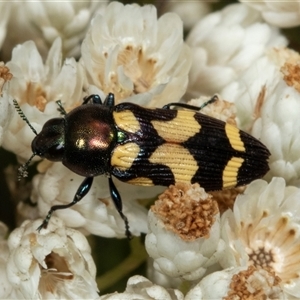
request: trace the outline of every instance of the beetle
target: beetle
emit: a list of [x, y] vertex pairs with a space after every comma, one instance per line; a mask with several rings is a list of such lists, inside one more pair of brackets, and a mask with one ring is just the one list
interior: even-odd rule
[[[57, 101], [62, 117], [48, 120], [44, 125], [40, 133], [36, 133], [14, 99], [14, 103], [18, 112], [36, 134], [31, 146], [33, 154], [30, 158], [19, 170], [19, 177], [26, 176], [28, 166], [34, 156], [38, 155], [51, 161], [60, 161], [68, 168], [75, 173], [85, 177], [78, 189], [72, 202], [68, 204], [52, 206], [42, 224], [38, 229], [46, 228], [52, 214], [56, 210], [70, 207], [82, 199], [89, 191], [92, 185], [94, 176], [107, 174], [111, 196], [117, 210], [124, 221], [127, 237], [131, 237], [128, 221], [122, 210], [122, 202], [121, 197], [112, 180], [112, 176], [130, 184], [146, 186], [159, 185], [168, 186], [177, 182], [198, 183], [207, 191], [219, 190], [247, 184], [256, 179], [261, 177], [269, 170], [268, 161], [270, 154], [269, 150], [257, 139], [233, 126], [217, 119], [204, 115], [198, 111], [205, 105], [216, 100], [216, 96], [199, 108], [181, 103], [171, 103], [161, 108], [145, 108], [132, 103], [123, 103], [115, 105], [114, 94], [109, 93], [103, 103], [99, 95], [91, 95], [85, 98], [82, 105], [67, 113], [64, 109], [60, 101]], [[170, 109], [174, 106], [181, 107], [188, 109]]]

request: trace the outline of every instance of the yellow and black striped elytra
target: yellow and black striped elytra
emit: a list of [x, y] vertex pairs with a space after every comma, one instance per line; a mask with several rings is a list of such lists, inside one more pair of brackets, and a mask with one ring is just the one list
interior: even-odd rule
[[[121, 198], [112, 180], [111, 174], [122, 181], [132, 184], [145, 186], [160, 185], [168, 186], [177, 182], [198, 183], [208, 191], [225, 189], [247, 184], [253, 180], [261, 177], [269, 170], [268, 163], [269, 151], [262, 143], [250, 135], [233, 126], [211, 117], [202, 114], [193, 110], [180, 110], [163, 108], [149, 109], [130, 103], [124, 103], [114, 106], [114, 95], [110, 93], [103, 103], [98, 95], [91, 95], [85, 99], [82, 105], [67, 114], [58, 100], [59, 109], [64, 117], [52, 119], [45, 123], [41, 132], [37, 134], [32, 143], [33, 156], [20, 168], [20, 176], [25, 176], [27, 168], [32, 158], [36, 155], [54, 161], [61, 161], [67, 167], [74, 172], [85, 177], [78, 189], [72, 202], [66, 205], [57, 205], [52, 207], [39, 229], [46, 227], [53, 212], [58, 209], [68, 208], [82, 199], [88, 192], [96, 175], [107, 174], [112, 198], [116, 207], [125, 224], [127, 237], [131, 236], [127, 219], [122, 210], [122, 203]], [[21, 117], [31, 126], [16, 102], [14, 102]]]
[[111, 174], [123, 181], [138, 185], [169, 185], [179, 181], [191, 183], [197, 182], [208, 191], [234, 187], [247, 184], [253, 180], [262, 177], [269, 169], [267, 160], [270, 154], [266, 147], [255, 138], [233, 126], [216, 119], [191, 110], [151, 109], [144, 108], [131, 103], [124, 103], [116, 106], [113, 112], [114, 120], [117, 130], [122, 132], [122, 138], [113, 149], [111, 156]]

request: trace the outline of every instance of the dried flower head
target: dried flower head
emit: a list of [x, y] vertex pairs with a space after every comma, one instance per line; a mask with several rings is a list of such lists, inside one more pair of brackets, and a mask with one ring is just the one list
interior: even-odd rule
[[287, 52], [286, 59], [283, 65], [280, 70], [283, 74], [283, 78], [287, 85], [295, 88], [300, 94], [300, 54], [290, 49], [287, 49], [286, 52]]
[[159, 272], [173, 278], [181, 278], [187, 280], [195, 280], [201, 278], [205, 273], [207, 269], [216, 263], [222, 249], [222, 243], [220, 236], [219, 216], [217, 203], [197, 184], [188, 184], [178, 183], [174, 186], [170, 186], [168, 190], [161, 195], [149, 212], [148, 216], [149, 228], [145, 243], [147, 252], [154, 260], [154, 268]]
[[206, 276], [186, 294], [185, 300], [206, 299], [240, 300], [255, 300], [276, 299], [280, 299], [284, 300], [288, 299], [281, 286], [281, 281], [277, 275], [273, 272], [272, 272], [251, 266], [247, 268], [243, 267], [228, 268], [224, 270], [215, 272]]
[[209, 238], [211, 228], [215, 221], [216, 216], [219, 212], [217, 202], [213, 200], [211, 196], [205, 192], [203, 188], [200, 188], [199, 184], [190, 185], [185, 183], [176, 183], [175, 185], [171, 185], [164, 193], [159, 196], [159, 198], [151, 208], [154, 213], [162, 219], [167, 229], [171, 230], [180, 236], [184, 240], [194, 240], [200, 237]]
[[229, 300], [237, 296], [239, 300], [261, 299], [262, 300], [267, 298], [276, 299], [281, 294], [282, 290], [280, 285], [281, 279], [272, 271], [268, 272], [267, 270], [251, 266], [246, 270], [241, 271], [238, 273], [233, 275], [229, 288], [228, 294], [222, 299]]

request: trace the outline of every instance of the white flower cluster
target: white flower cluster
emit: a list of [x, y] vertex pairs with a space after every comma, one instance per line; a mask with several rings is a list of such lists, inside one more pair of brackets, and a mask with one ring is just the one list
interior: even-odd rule
[[1, 278], [1, 298], [12, 299], [58, 299], [62, 298], [67, 299], [98, 299], [98, 290], [95, 281], [96, 270], [94, 262], [91, 256], [91, 249], [85, 237], [79, 232], [73, 229], [66, 228], [60, 219], [53, 217], [52, 221], [49, 225], [47, 229], [39, 233], [36, 229], [42, 220], [40, 219], [33, 221], [25, 221], [22, 226], [14, 230], [10, 235], [8, 241], [1, 241]]
[[103, 15], [99, 15], [93, 20], [92, 25], [82, 44], [82, 63], [85, 69], [89, 83], [95, 85], [106, 93], [113, 92], [118, 102], [126, 98], [126, 101], [136, 102], [142, 105], [153, 106], [162, 105], [174, 101], [178, 101], [185, 92], [188, 78], [187, 74], [190, 68], [191, 61], [188, 47], [183, 41], [182, 22], [176, 14], [169, 13], [162, 16], [157, 20], [156, 8], [152, 6], [145, 6], [141, 8], [137, 6], [125, 6], [115, 3], [110, 5]]
[[[4, 58], [11, 58], [11, 51], [16, 45], [32, 39], [45, 59], [49, 48], [58, 36], [63, 40], [62, 48], [64, 54], [69, 57], [80, 57], [80, 44], [84, 37], [88, 29], [91, 18], [99, 12], [103, 12], [107, 4], [108, 0], [94, 1], [87, 0], [85, 1], [67, 1], [58, 3], [54, 1], [38, 1], [34, 2], [22, 0], [23, 1], [5, 2], [1, 2], [0, 44]], [[9, 35], [5, 34], [8, 30]]]
[[[37, 206], [30, 209], [21, 193], [25, 189], [14, 183], [11, 174], [17, 173], [10, 167], [5, 172], [10, 189], [21, 189], [15, 194], [17, 203], [16, 223], [21, 225], [9, 233], [7, 226], [0, 222], [0, 299], [151, 299], [155, 300], [234, 299], [300, 299], [300, 293], [300, 157], [300, 100], [300, 54], [295, 50], [286, 48], [288, 41], [278, 28], [300, 25], [299, 2], [242, 1], [211, 13], [212, 6], [204, 2], [186, 4], [184, 1], [161, 3], [159, 10], [167, 13], [161, 15], [153, 5], [125, 5], [116, 1], [91, 1], [58, 3], [41, 1], [2, 2], [0, 6], [0, 61], [0, 146], [16, 155], [19, 162], [38, 161], [38, 153], [32, 156], [32, 140], [48, 120], [59, 117], [81, 105], [84, 98], [91, 94], [98, 94], [103, 101], [108, 93], [114, 93], [116, 103], [130, 102], [149, 107], [161, 107], [168, 103], [181, 101], [194, 106], [200, 106], [218, 92], [218, 100], [201, 111], [206, 114], [237, 126], [261, 141], [270, 151], [269, 170], [264, 179], [255, 180], [246, 187], [224, 191], [208, 193], [197, 184], [186, 184], [179, 182], [165, 190], [147, 212], [145, 206], [165, 189], [158, 187], [141, 187], [124, 183], [112, 178], [123, 200], [122, 210], [128, 220], [132, 236], [146, 234], [145, 247], [148, 254], [148, 279], [139, 275], [129, 277], [125, 291], [106, 294], [100, 293], [90, 246], [84, 235], [92, 234], [108, 238], [125, 236], [124, 223], [112, 200], [112, 189], [106, 180], [109, 175], [96, 177], [87, 195], [75, 205], [68, 207], [84, 189], [77, 191], [84, 178], [68, 170], [61, 162], [41, 161], [36, 168], [37, 174], [26, 183], [26, 191], [31, 189], [30, 201]], [[36, 230], [51, 208], [57, 205], [63, 205], [69, 208], [56, 210], [47, 227]], [[184, 41], [184, 29], [190, 31]]]
[[281, 47], [287, 45], [287, 39], [279, 33], [278, 28], [269, 25], [263, 22], [260, 14], [253, 9], [247, 6], [239, 4], [228, 5], [225, 9], [210, 14], [205, 17], [196, 24], [187, 37], [187, 43], [191, 47], [193, 64], [189, 76], [188, 91], [187, 89], [188, 96], [197, 97], [202, 94], [209, 95], [220, 92], [230, 83], [239, 77], [241, 72], [247, 69], [259, 58], [264, 55], [265, 50], [270, 47]]
[[294, 27], [300, 25], [300, 4], [299, 0], [289, 1], [279, 1], [257, 0], [256, 1], [250, 0], [239, 0], [242, 2], [252, 7], [260, 12], [264, 20], [270, 24], [283, 28]]
[[[269, 184], [263, 180], [256, 180], [249, 185], [244, 192], [236, 198], [233, 209], [227, 209], [219, 220], [219, 213], [214, 211], [215, 216], [210, 218], [215, 206], [215, 200], [207, 201], [208, 195], [198, 186], [189, 186], [176, 185], [165, 192], [149, 213], [149, 232], [146, 237], [146, 247], [148, 254], [154, 259], [153, 266], [158, 272], [170, 278], [176, 278], [198, 283], [194, 288], [190, 290], [185, 299], [221, 299], [242, 294], [247, 300], [258, 294], [271, 299], [299, 299], [300, 242], [299, 219], [300, 205], [299, 201], [300, 189], [293, 186], [286, 187], [284, 179], [274, 177]], [[165, 278], [157, 276], [156, 280], [162, 284], [166, 282]], [[185, 232], [185, 237], [177, 231]], [[192, 204], [195, 200], [199, 205]], [[201, 233], [195, 237], [195, 232]]]

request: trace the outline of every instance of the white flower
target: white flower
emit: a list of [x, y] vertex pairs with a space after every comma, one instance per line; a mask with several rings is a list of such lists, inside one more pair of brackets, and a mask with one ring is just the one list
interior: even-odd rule
[[201, 278], [209, 267], [216, 263], [219, 248], [222, 244], [220, 240], [219, 214], [216, 202], [196, 184], [191, 186], [181, 183], [171, 187], [161, 195], [155, 205], [151, 209], [148, 216], [149, 228], [149, 232], [146, 237], [145, 245], [148, 253], [154, 260], [154, 266], [158, 271], [171, 277], [180, 278], [187, 280], [195, 280]]
[[212, 95], [219, 92], [228, 84], [239, 77], [239, 74], [253, 64], [257, 59], [263, 55], [266, 49], [272, 46], [283, 46], [287, 45], [287, 39], [281, 35], [277, 29], [262, 22], [259, 13], [243, 4], [234, 4], [226, 6], [222, 11], [212, 13], [202, 19], [192, 30], [187, 39], [187, 43], [191, 47], [193, 59], [192, 67], [189, 76], [188, 94], [193, 97], [197, 97], [201, 94]]
[[211, 11], [211, 7], [210, 6], [211, 2], [201, 1], [192, 1], [178, 0], [176, 1], [170, 1], [166, 2], [165, 7], [163, 6], [164, 11], [169, 11], [178, 14], [182, 20], [184, 25], [185, 30], [190, 30], [195, 24], [197, 22], [201, 19]]
[[104, 8], [107, 4], [107, 0], [97, 1], [66, 1], [58, 3], [54, 1], [37, 1], [33, 2], [25, 0], [12, 3], [12, 13], [9, 21], [8, 28], [9, 35], [6, 38], [3, 51], [4, 57], [10, 57], [12, 48], [16, 45], [32, 39], [37, 45], [42, 57], [46, 58], [49, 49], [57, 37], [62, 38], [62, 46], [64, 57], [79, 57], [80, 53], [80, 45], [90, 25], [90, 21], [99, 8]]
[[289, 49], [277, 49], [275, 48], [270, 50], [247, 70], [242, 73], [239, 79], [226, 87], [221, 95], [228, 100], [229, 96], [235, 103], [237, 110], [237, 115], [240, 128], [248, 132], [265, 144], [271, 153], [269, 161], [270, 170], [267, 174], [265, 178], [269, 180], [274, 176], [283, 177], [288, 184], [300, 186], [300, 158], [298, 154], [300, 149], [300, 121], [298, 112], [300, 111], [300, 100], [299, 70], [300, 54]]
[[300, 190], [295, 187], [285, 187], [285, 181], [281, 178], [273, 178], [270, 184], [262, 180], [253, 181], [246, 189], [243, 195], [239, 195], [236, 200], [234, 206], [233, 211], [229, 210], [224, 213], [221, 219], [222, 237], [226, 244], [225, 250], [219, 261], [223, 268], [235, 266], [247, 266], [252, 265], [273, 271], [280, 279], [283, 291], [287, 294], [299, 298], [300, 296], [300, 226], [299, 220], [300, 210]]
[[153, 282], [153, 283], [157, 284], [166, 288], [176, 288], [180, 286], [182, 282], [183, 281], [179, 278], [176, 278], [168, 276], [167, 275], [160, 272], [154, 267], [154, 260], [150, 257], [149, 256], [147, 263], [147, 278]]
[[257, 269], [254, 267], [250, 267], [247, 269], [244, 267], [237, 267], [235, 268], [228, 269], [221, 271], [215, 272], [205, 277], [194, 287], [186, 295], [185, 300], [226, 299], [288, 299], [286, 295], [283, 292], [280, 284], [280, 280], [274, 273], [261, 269]]
[[6, 271], [6, 264], [9, 254], [9, 250], [7, 242], [6, 237], [8, 230], [7, 226], [4, 223], [0, 222], [0, 299], [5, 299], [11, 293], [12, 287], [10, 283], [9, 282]]
[[6, 36], [7, 32], [7, 23], [11, 15], [11, 10], [12, 2], [10, 1], [4, 1], [0, 3], [0, 50], [2, 48], [3, 42]]
[[186, 89], [190, 64], [190, 56], [188, 47], [183, 42], [182, 22], [176, 14], [169, 13], [164, 15], [157, 20], [156, 10], [154, 6], [124, 5], [114, 1], [108, 5], [104, 15], [99, 14], [93, 21], [90, 30], [83, 42], [82, 49], [82, 63], [86, 70], [89, 83], [96, 86], [106, 94], [110, 92], [115, 94], [117, 103], [126, 98], [126, 101], [137, 102], [142, 105], [161, 106], [170, 102], [179, 101]]
[[[45, 65], [34, 43], [30, 41], [18, 46], [13, 50], [12, 59], [6, 64], [13, 76], [9, 83], [7, 93], [18, 102], [26, 117], [38, 133], [46, 121], [51, 118], [59, 116], [58, 107], [55, 101], [60, 99], [64, 107], [67, 111], [81, 104], [83, 96], [83, 91], [84, 75], [81, 68], [74, 59], [68, 59], [62, 64], [61, 40], [57, 39], [50, 50]], [[31, 144], [34, 134], [27, 124], [21, 118], [15, 109], [14, 114], [9, 126], [4, 136], [3, 145], [4, 148], [11, 151], [26, 160], [31, 156]]]
[[[235, 122], [236, 114], [236, 109], [234, 104], [222, 99], [220, 96], [215, 95], [213, 99], [217, 99], [212, 103], [211, 103], [206, 104], [206, 103], [210, 100], [212, 99], [210, 97], [202, 96], [196, 99], [193, 99], [187, 102], [187, 104], [201, 108], [200, 112], [211, 117], [221, 120], [224, 122], [236, 125], [236, 120]], [[202, 109], [202, 107], [205, 103], [205, 105]]]
[[66, 228], [60, 219], [54, 217], [51, 220], [47, 229], [43, 229], [39, 232], [36, 230], [42, 220], [40, 219], [33, 222], [25, 221], [22, 226], [14, 230], [10, 235], [8, 242], [10, 253], [7, 263], [7, 274], [13, 290], [9, 298], [28, 299], [98, 299], [97, 286], [95, 280], [96, 270], [95, 265], [91, 256], [91, 250], [85, 237], [79, 232], [73, 229]]
[[144, 300], [183, 300], [184, 298], [183, 294], [178, 290], [166, 289], [158, 285], [154, 284], [143, 276], [136, 275], [132, 277], [128, 280], [125, 292], [121, 293], [114, 293], [106, 295], [103, 295], [99, 298], [102, 300]]
[[7, 93], [8, 86], [10, 79], [11, 81], [12, 75], [8, 67], [2, 62], [0, 62], [0, 146], [2, 145], [3, 137], [9, 123], [12, 117], [13, 111], [13, 109], [10, 103], [12, 99]]
[[[88, 194], [80, 201], [69, 209], [58, 210], [54, 213], [64, 221], [68, 227], [83, 228], [86, 232], [105, 237], [124, 237], [125, 233], [125, 229], [124, 222], [117, 211], [110, 196], [107, 178], [104, 176], [99, 176], [94, 179], [92, 187]], [[45, 174], [40, 174], [35, 176], [33, 181], [34, 187], [32, 198], [38, 205], [41, 216], [46, 216], [51, 206], [70, 203], [73, 199], [80, 185], [84, 178], [70, 171], [60, 163], [54, 163]], [[146, 210], [136, 202], [136, 199], [150, 198], [155, 196], [159, 190], [156, 187], [152, 188], [139, 187], [130, 185], [113, 179], [122, 198], [123, 202], [123, 212], [129, 220], [130, 229], [133, 235], [140, 235], [141, 232], [147, 232], [147, 221]]]
[[284, 28], [291, 27], [300, 26], [300, 0], [286, 1], [280, 1], [258, 0], [253, 1], [249, 0], [239, 0], [242, 2], [252, 7], [261, 12], [261, 14], [265, 21], [275, 26]]
[[11, 100], [12, 102], [12, 97], [9, 97], [6, 92], [2, 93], [1, 92], [0, 99], [0, 146], [1, 146], [7, 129], [12, 118], [14, 112], [12, 111], [14, 110], [10, 102]]

